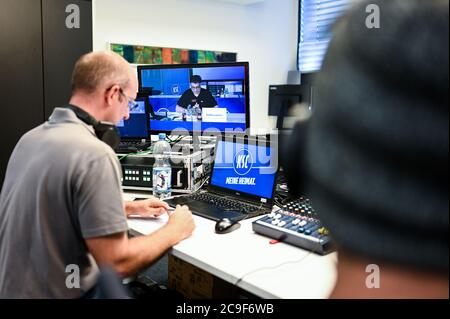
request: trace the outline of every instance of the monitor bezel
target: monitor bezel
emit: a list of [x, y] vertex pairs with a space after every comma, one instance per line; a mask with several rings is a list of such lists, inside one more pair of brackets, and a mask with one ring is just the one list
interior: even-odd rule
[[[212, 133], [204, 130], [184, 130], [179, 131], [157, 130], [152, 130], [150, 122], [150, 115], [148, 118], [149, 135], [156, 135], [160, 133], [164, 133], [168, 135], [182, 135], [191, 136], [195, 134], [202, 134], [206, 131], [206, 135], [219, 135], [219, 132], [223, 136], [227, 134], [243, 135], [248, 133], [250, 129], [250, 93], [249, 62], [222, 62], [220, 63], [212, 63], [190, 64], [162, 64], [140, 65], [137, 66], [139, 89], [140, 92], [144, 90], [148, 87], [142, 86], [142, 70], [153, 69], [168, 69], [191, 68], [223, 67], [238, 66], [243, 66], [245, 70], [245, 81], [244, 85], [246, 94], [245, 93], [246, 108], [245, 125], [246, 129], [243, 131], [222, 131]], [[190, 134], [186, 134], [187, 131]]]

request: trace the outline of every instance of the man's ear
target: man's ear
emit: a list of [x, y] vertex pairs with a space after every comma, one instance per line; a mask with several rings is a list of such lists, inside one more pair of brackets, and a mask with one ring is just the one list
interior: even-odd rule
[[120, 95], [120, 89], [119, 85], [113, 85], [110, 89], [105, 91], [104, 95], [105, 101], [108, 106], [112, 106], [114, 102], [115, 95]]

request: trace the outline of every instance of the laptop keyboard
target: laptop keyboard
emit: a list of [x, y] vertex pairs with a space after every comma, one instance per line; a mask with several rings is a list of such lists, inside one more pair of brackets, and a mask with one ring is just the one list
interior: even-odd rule
[[237, 201], [225, 198], [221, 196], [215, 194], [207, 193], [195, 193], [186, 196], [187, 198], [215, 205], [217, 207], [224, 210], [235, 211], [245, 214], [249, 214], [254, 212], [260, 209], [262, 207], [247, 204]]

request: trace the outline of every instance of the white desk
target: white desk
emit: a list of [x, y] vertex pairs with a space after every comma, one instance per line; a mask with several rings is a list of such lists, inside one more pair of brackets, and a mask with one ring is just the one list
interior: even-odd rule
[[[196, 228], [192, 236], [173, 247], [170, 253], [177, 257], [218, 277], [262, 298], [302, 299], [307, 298], [327, 298], [331, 292], [336, 280], [336, 268], [337, 254], [333, 253], [326, 256], [320, 256], [305, 250], [282, 243], [271, 245], [268, 238], [257, 234], [252, 231], [251, 222], [259, 217], [239, 222], [243, 225], [233, 232], [221, 235], [214, 233], [215, 222], [198, 216], [194, 216]], [[140, 234], [149, 234], [163, 225], [166, 219], [162, 218], [158, 220], [129, 220], [129, 226], [131, 230]], [[133, 197], [144, 197], [141, 195], [126, 194], [126, 199]]]

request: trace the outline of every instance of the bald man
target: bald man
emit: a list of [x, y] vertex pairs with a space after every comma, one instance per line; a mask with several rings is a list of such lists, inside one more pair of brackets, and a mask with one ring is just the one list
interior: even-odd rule
[[92, 125], [82, 119], [79, 114], [92, 117], [97, 121], [117, 122], [129, 118], [129, 107], [133, 105], [138, 86], [136, 78], [127, 62], [117, 54], [110, 52], [94, 52], [82, 56], [76, 63], [72, 76], [72, 95], [68, 105], [55, 108], [48, 121], [25, 134], [16, 145], [9, 162], [0, 200], [0, 298], [75, 298], [83, 296], [95, 286], [99, 265], [110, 265], [122, 276], [130, 275], [155, 261], [172, 246], [192, 234], [194, 225], [191, 213], [187, 207], [179, 207], [169, 216], [168, 223], [159, 230], [147, 236], [128, 239], [126, 214], [134, 213], [156, 215], [166, 213], [167, 205], [156, 199], [124, 203], [122, 199], [120, 165], [112, 148], [98, 138]]

